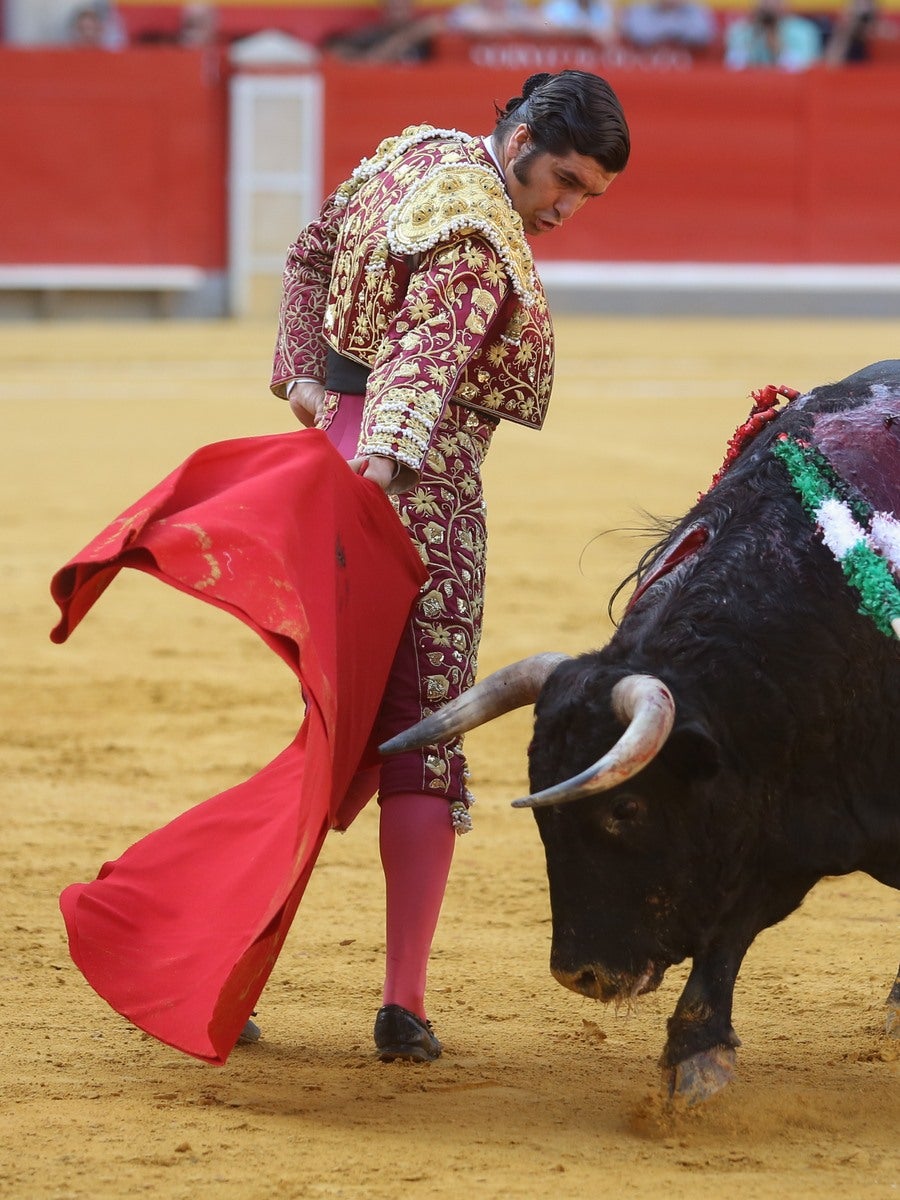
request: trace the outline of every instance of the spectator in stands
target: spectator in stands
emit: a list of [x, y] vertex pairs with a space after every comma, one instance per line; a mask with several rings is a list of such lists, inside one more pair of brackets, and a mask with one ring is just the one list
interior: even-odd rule
[[100, 16], [94, 9], [87, 7], [77, 10], [71, 17], [71, 36], [70, 41], [73, 46], [88, 48], [102, 48], [102, 42], [103, 28]]
[[878, 19], [878, 9], [875, 0], [850, 0], [845, 8], [837, 14], [821, 18], [819, 22], [824, 40], [823, 60], [830, 65], [868, 62], [872, 57], [871, 43], [872, 36], [877, 33]]
[[441, 18], [434, 16], [416, 16], [412, 0], [383, 0], [381, 13], [374, 21], [327, 37], [322, 44], [322, 49], [345, 60], [360, 62], [420, 62], [428, 59], [432, 52], [432, 41], [441, 28]]
[[631, 4], [623, 9], [620, 20], [620, 33], [625, 40], [638, 47], [647, 48], [672, 47], [696, 51], [706, 49], [714, 44], [717, 32], [714, 15], [706, 5], [695, 0], [648, 0]]
[[446, 19], [446, 28], [450, 32], [474, 36], [496, 36], [538, 32], [542, 29], [540, 13], [521, 0], [473, 0], [455, 6], [448, 11]]
[[207, 3], [192, 3], [186, 5], [182, 11], [180, 24], [176, 39], [179, 45], [192, 48], [216, 45], [218, 33], [218, 13], [215, 5]]
[[616, 7], [612, 0], [545, 0], [538, 13], [542, 33], [577, 37], [604, 43], [613, 42], [616, 37]]
[[73, 12], [70, 21], [70, 30], [69, 43], [74, 47], [114, 50], [122, 49], [127, 43], [127, 36], [121, 19], [110, 4], [101, 2], [81, 6]]
[[746, 17], [733, 21], [725, 30], [725, 64], [737, 70], [752, 67], [774, 67], [794, 71], [806, 69], [822, 58], [822, 38], [820, 30], [814, 22], [803, 17], [785, 12], [779, 0], [761, 0]]

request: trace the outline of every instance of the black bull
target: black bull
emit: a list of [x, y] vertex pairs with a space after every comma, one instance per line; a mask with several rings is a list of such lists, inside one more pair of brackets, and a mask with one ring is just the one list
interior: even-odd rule
[[[881, 589], [865, 612], [866, 581], [852, 586], [811, 500], [780, 450], [793, 445], [802, 467], [830, 482], [846, 532], [846, 513], [871, 537], [873, 515], [900, 508], [900, 360], [877, 363], [836, 384], [820, 387], [761, 418], [715, 484], [642, 564], [629, 608], [608, 646], [576, 658], [544, 654], [497, 673], [383, 750], [447, 740], [501, 712], [536, 699], [534, 736], [529, 752], [531, 795], [515, 805], [533, 808], [545, 849], [553, 923], [551, 971], [561, 984], [587, 996], [618, 1002], [657, 988], [668, 966], [691, 957], [692, 971], [670, 1019], [662, 1061], [666, 1090], [693, 1102], [719, 1091], [733, 1074], [738, 1039], [732, 1025], [733, 989], [743, 958], [759, 932], [788, 916], [820, 878], [862, 870], [889, 887], [900, 888], [900, 616], [896, 588], [897, 555], [871, 554]], [[900, 972], [888, 997], [887, 1033], [900, 1037]]]

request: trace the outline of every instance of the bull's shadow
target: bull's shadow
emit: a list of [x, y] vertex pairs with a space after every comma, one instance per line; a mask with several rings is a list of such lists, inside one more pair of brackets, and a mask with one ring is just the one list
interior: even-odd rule
[[[900, 741], [895, 730], [900, 696], [900, 362], [891, 359], [798, 397], [787, 389], [765, 388], [705, 496], [639, 564], [626, 614], [606, 648], [576, 657], [541, 654], [496, 673], [384, 748], [385, 753], [447, 740], [519, 705], [535, 702], [535, 732], [529, 751], [531, 794], [514, 805], [533, 808], [546, 854], [553, 925], [551, 972], [564, 987], [606, 1001], [622, 1001], [656, 989], [670, 965], [691, 958], [693, 968], [669, 1022], [662, 1060], [667, 1093], [694, 1103], [718, 1092], [733, 1077], [738, 1041], [731, 1018], [734, 986], [745, 954], [759, 932], [788, 916], [822, 877], [862, 870], [887, 886], [900, 889]], [[886, 1033], [900, 1038], [900, 972], [887, 999]]]

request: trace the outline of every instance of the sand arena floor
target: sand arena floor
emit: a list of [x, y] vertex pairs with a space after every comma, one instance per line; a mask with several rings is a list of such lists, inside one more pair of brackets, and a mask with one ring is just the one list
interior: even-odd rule
[[[883, 1004], [897, 964], [900, 896], [861, 876], [822, 881], [798, 913], [757, 939], [737, 985], [734, 1023], [744, 1043], [734, 1086], [703, 1109], [673, 1115], [658, 1102], [656, 1061], [685, 972], [680, 967], [628, 1014], [567, 994], [548, 976], [549, 917], [541, 850], [532, 819], [507, 803], [524, 788], [529, 715], [519, 713], [469, 737], [477, 830], [460, 842], [430, 974], [430, 1011], [447, 1050], [441, 1062], [421, 1069], [375, 1063], [369, 1041], [381, 984], [382, 912], [374, 810], [328, 843], [259, 1008], [265, 1039], [216, 1070], [142, 1036], [96, 998], [69, 960], [56, 895], [153, 827], [260, 768], [292, 738], [300, 716], [293, 676], [238, 622], [135, 573], [123, 573], [67, 646], [51, 646], [50, 575], [125, 507], [205, 441], [290, 428], [288, 409], [266, 393], [271, 328], [259, 324], [45, 324], [0, 326], [3, 779], [2, 898], [3, 1136], [0, 1140], [0, 1195], [25, 1199], [146, 1197], [251, 1200], [279, 1197], [523, 1197], [608, 1195], [683, 1198], [847, 1197], [874, 1200], [900, 1196], [900, 1044], [882, 1038]], [[568, 319], [559, 321], [560, 372], [546, 431], [500, 430], [486, 470], [492, 538], [482, 671], [541, 648], [578, 652], [608, 639], [607, 598], [644, 545], [630, 533], [641, 513], [678, 514], [708, 483], [755, 387], [783, 382], [804, 390], [896, 352], [896, 325], [888, 322]]]

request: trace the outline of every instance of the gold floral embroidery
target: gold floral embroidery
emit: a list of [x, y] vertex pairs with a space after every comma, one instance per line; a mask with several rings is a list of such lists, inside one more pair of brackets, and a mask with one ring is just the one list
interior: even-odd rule
[[[533, 304], [539, 289], [533, 259], [520, 217], [510, 203], [502, 182], [495, 169], [489, 165], [438, 162], [417, 181], [395, 207], [388, 222], [388, 240], [395, 254], [412, 254], [425, 252], [462, 234], [481, 236], [494, 247], [508, 272], [515, 291], [525, 305]], [[479, 270], [486, 260], [476, 245], [471, 245], [466, 252], [471, 270]]]
[[[521, 226], [480, 140], [424, 127], [412, 127], [397, 138], [387, 139], [355, 174], [333, 236], [336, 240], [325, 336], [337, 351], [374, 369], [369, 384], [377, 407], [396, 385], [450, 392], [459, 400], [500, 417], [539, 427], [547, 409], [553, 370], [553, 338], [545, 300]], [[418, 471], [427, 452], [428, 430], [418, 421], [424, 442], [408, 441], [406, 464]], [[400, 366], [398, 345], [408, 361]], [[413, 224], [424, 241], [415, 243]], [[519, 356], [507, 354], [511, 344]]]
[[430, 617], [434, 617], [445, 611], [446, 606], [442, 595], [439, 590], [432, 589], [420, 600], [420, 606], [423, 612]]
[[[437, 440], [444, 461], [441, 473], [428, 472], [419, 487], [393, 501], [403, 522], [420, 551], [431, 576], [411, 617], [422, 668], [420, 702], [424, 716], [473, 684], [477, 670], [477, 654], [481, 631], [486, 553], [485, 510], [481, 490], [479, 469], [489, 446], [493, 426], [473, 412], [455, 407], [444, 417]], [[424, 788], [441, 792], [464, 762], [461, 739], [448, 745], [432, 748], [424, 759]]]

